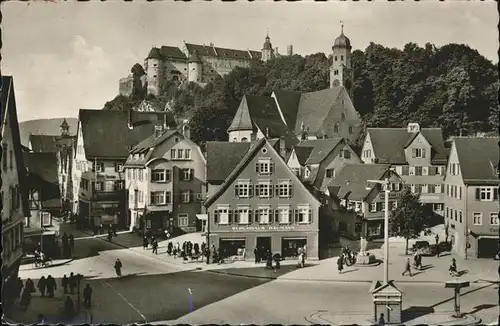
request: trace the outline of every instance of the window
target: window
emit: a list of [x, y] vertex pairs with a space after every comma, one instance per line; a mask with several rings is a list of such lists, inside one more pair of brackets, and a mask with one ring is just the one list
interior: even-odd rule
[[500, 224], [499, 221], [498, 212], [492, 212], [494, 213], [490, 213], [490, 225], [498, 225]]
[[186, 190], [182, 191], [182, 202], [185, 203], [189, 203], [191, 200], [191, 191], [189, 190]]
[[462, 223], [463, 221], [462, 215], [462, 211], [459, 211], [459, 222]]
[[346, 115], [345, 112], [342, 112], [341, 115], [341, 121], [344, 121], [346, 119]]
[[95, 191], [101, 191], [102, 189], [102, 182], [94, 182], [94, 187]]
[[443, 204], [439, 203], [435, 204], [434, 205], [434, 210], [437, 211], [442, 211], [443, 209]]
[[428, 186], [427, 184], [423, 184], [422, 186], [421, 184], [421, 193], [428, 193]]
[[183, 157], [183, 149], [178, 149], [177, 152], [177, 157], [178, 159], [182, 159]]
[[178, 226], [181, 227], [188, 227], [189, 225], [189, 215], [186, 213], [179, 213], [178, 216]]
[[409, 168], [409, 175], [411, 176], [415, 175], [415, 167], [411, 166]]
[[442, 193], [443, 189], [441, 185], [440, 184], [436, 184], [435, 187], [435, 192], [433, 193]]
[[194, 170], [192, 169], [182, 169], [181, 172], [182, 172], [181, 176], [183, 181], [188, 181], [193, 179], [194, 175]]
[[336, 55], [335, 57], [335, 61], [338, 61], [338, 57]]
[[288, 198], [292, 196], [292, 185], [290, 180], [279, 180], [278, 183], [277, 188], [277, 193], [276, 195], [281, 198]]
[[171, 159], [175, 159], [176, 157], [176, 150], [175, 149], [171, 149]]
[[459, 163], [450, 163], [450, 164], [451, 175], [455, 175], [453, 176], [459, 175]]
[[462, 188], [461, 186], [457, 186], [457, 189], [455, 189], [459, 191], [456, 192], [457, 198], [457, 199], [461, 199], [462, 195]]
[[116, 181], [115, 184], [115, 190], [122, 190], [124, 188], [124, 184], [123, 181]]
[[426, 153], [425, 149], [417, 148], [413, 148], [412, 151], [412, 157], [415, 158], [424, 158], [426, 157]]
[[167, 203], [168, 202], [167, 199], [166, 192], [161, 191], [157, 191], [155, 192], [151, 192], [151, 204], [154, 205], [163, 205]]
[[123, 164], [121, 163], [116, 163], [115, 166], [115, 171], [118, 172], [122, 172], [124, 168]]
[[239, 207], [237, 211], [238, 217], [237, 215], [238, 223], [241, 224], [249, 224], [249, 207]]
[[47, 227], [52, 225], [52, 223], [51, 214], [46, 212], [40, 212], [41, 216], [41, 227]]
[[370, 203], [370, 207], [369, 209], [371, 213], [373, 213], [377, 212], [377, 207], [376, 203]]
[[457, 211], [458, 210], [455, 210], [453, 211], [454, 215], [454, 220], [457, 221], [458, 220]]
[[309, 178], [310, 174], [310, 171], [307, 167], [304, 172], [304, 176], [306, 179]]
[[311, 217], [310, 214], [311, 211], [310, 206], [298, 206], [297, 210], [295, 212], [296, 216], [296, 222], [301, 223], [309, 223], [311, 219], [309, 218]]
[[476, 188], [476, 200], [485, 201], [489, 201], [498, 200], [498, 188], [488, 187], [483, 187], [479, 188]]
[[235, 197], [240, 198], [247, 198], [251, 197], [251, 185], [249, 181], [250, 180], [244, 180], [246, 181], [240, 180], [236, 182], [235, 187]]
[[102, 162], [95, 162], [95, 166], [94, 171], [97, 172], [103, 172], [104, 168], [104, 166]]
[[329, 178], [333, 178], [334, 176], [334, 169], [327, 169], [326, 172], [326, 177]]
[[290, 223], [290, 207], [286, 206], [288, 207], [279, 207], [278, 210], [278, 220], [280, 224], [286, 224]]
[[270, 209], [268, 208], [259, 208], [258, 211], [258, 222], [261, 224], [269, 224]]
[[13, 159], [14, 157], [13, 150], [10, 150], [9, 155], [9, 167], [11, 171], [13, 168]]
[[351, 154], [349, 150], [343, 150], [343, 157], [347, 159], [350, 159], [351, 158]]
[[415, 175], [418, 176], [422, 176], [422, 166], [415, 166]]
[[339, 133], [339, 124], [337, 123], [335, 123], [334, 128], [334, 133]]
[[[151, 181], [156, 182], [165, 182], [170, 181], [170, 170], [156, 169], [157, 170], [153, 170], [151, 174]], [[167, 171], [169, 172], [168, 174], [169, 178], [167, 180]]]
[[273, 168], [274, 170], [273, 164], [270, 159], [259, 159], [257, 163], [256, 164], [256, 173], [260, 174], [261, 175], [269, 175], [273, 173]]
[[349, 134], [352, 134], [353, 132], [353, 126], [351, 125], [349, 125], [348, 130]]
[[225, 225], [229, 224], [229, 207], [221, 207], [219, 206], [215, 211], [214, 222], [220, 224]]
[[449, 209], [450, 208], [446, 207], [446, 212], [445, 217], [448, 218], [449, 218]]
[[270, 190], [271, 186], [270, 181], [259, 181], [259, 182], [256, 186], [256, 196], [260, 197], [261, 198], [267, 198], [271, 197], [271, 192]]
[[341, 56], [341, 61], [343, 61], [344, 60], [344, 56], [342, 54]]
[[482, 225], [482, 213], [473, 213], [473, 224], [476, 225]]
[[184, 159], [191, 159], [191, 150], [189, 149], [185, 149], [184, 152]]
[[410, 175], [410, 167], [406, 165], [404, 166], [402, 166], [401, 175], [404, 176]]

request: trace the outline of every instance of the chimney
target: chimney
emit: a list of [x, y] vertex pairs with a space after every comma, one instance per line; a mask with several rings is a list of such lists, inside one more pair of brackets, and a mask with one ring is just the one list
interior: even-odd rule
[[169, 128], [167, 122], [167, 114], [166, 112], [163, 116], [163, 128], [164, 130], [168, 130]]
[[183, 120], [182, 132], [183, 136], [187, 139], [190, 139], [190, 133], [189, 120], [185, 119], [186, 120]]
[[284, 159], [286, 159], [286, 154], [285, 141], [284, 137], [280, 137], [279, 144], [280, 148], [279, 149], [280, 156]]
[[287, 54], [288, 56], [292, 56], [293, 54], [293, 45], [289, 44], [291, 45], [288, 45], [287, 50]]
[[129, 110], [128, 115], [128, 127], [131, 131], [134, 128], [132, 122], [132, 110]]
[[155, 138], [157, 138], [161, 136], [163, 132], [163, 130], [161, 126], [155, 126], [154, 134]]

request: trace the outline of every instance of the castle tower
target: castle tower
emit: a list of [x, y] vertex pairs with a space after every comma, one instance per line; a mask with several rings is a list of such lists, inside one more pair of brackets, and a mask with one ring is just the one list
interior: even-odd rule
[[266, 62], [267, 61], [272, 59], [274, 55], [274, 51], [271, 43], [269, 35], [267, 33], [265, 40], [262, 51], [262, 61]]
[[163, 78], [164, 73], [163, 64], [159, 48], [153, 47], [150, 52], [146, 60], [147, 89], [148, 94], [158, 95], [161, 93], [161, 89], [163, 85], [164, 77]]
[[68, 123], [67, 122], [65, 118], [64, 119], [61, 125], [60, 124], [61, 137], [68, 137], [69, 135], [69, 128], [70, 128]]
[[343, 24], [341, 21], [341, 32], [340, 36], [335, 39], [334, 44], [332, 48], [333, 52], [333, 59], [332, 64], [330, 68], [330, 88], [332, 88], [339, 84], [345, 87], [350, 97], [352, 98], [352, 92], [354, 76], [351, 61], [351, 44], [349, 38], [346, 37], [343, 32]]
[[191, 82], [201, 82], [202, 80], [202, 62], [197, 53], [197, 51], [194, 51], [189, 58], [188, 63], [188, 81]]

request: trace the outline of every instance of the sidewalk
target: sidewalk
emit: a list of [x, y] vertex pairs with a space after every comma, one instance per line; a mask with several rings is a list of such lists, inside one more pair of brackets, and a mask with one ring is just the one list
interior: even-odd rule
[[31, 270], [42, 269], [46, 270], [52, 268], [50, 267], [55, 267], [65, 265], [73, 261], [73, 257], [68, 259], [54, 259], [48, 267], [35, 267], [34, 263], [25, 264], [21, 265], [20, 264], [19, 271], [26, 271]]
[[[89, 310], [81, 308], [79, 313], [75, 317], [68, 320], [64, 315], [64, 301], [66, 297], [61, 289], [57, 288], [54, 298], [42, 297], [39, 292], [33, 294], [32, 299], [26, 311], [16, 303], [13, 308], [12, 315], [4, 318], [8, 323], [17, 324], [36, 324], [38, 321], [38, 316], [40, 313], [44, 315], [45, 319], [45, 324], [92, 324], [92, 316]], [[77, 301], [77, 294], [71, 295], [76, 309]], [[84, 299], [81, 296], [82, 304]]]

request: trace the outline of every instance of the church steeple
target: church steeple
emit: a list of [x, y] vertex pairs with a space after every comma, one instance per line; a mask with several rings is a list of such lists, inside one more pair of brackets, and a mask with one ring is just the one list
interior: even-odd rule
[[262, 61], [266, 62], [274, 57], [274, 52], [270, 39], [268, 31], [266, 33], [265, 42], [263, 46], [262, 53]]
[[344, 86], [352, 99], [352, 89], [354, 76], [351, 61], [351, 51], [352, 47], [349, 38], [345, 36], [343, 28], [344, 28], [344, 24], [341, 20], [340, 25], [341, 29], [340, 34], [334, 41], [332, 48], [333, 61], [330, 70], [330, 89], [340, 85]]

